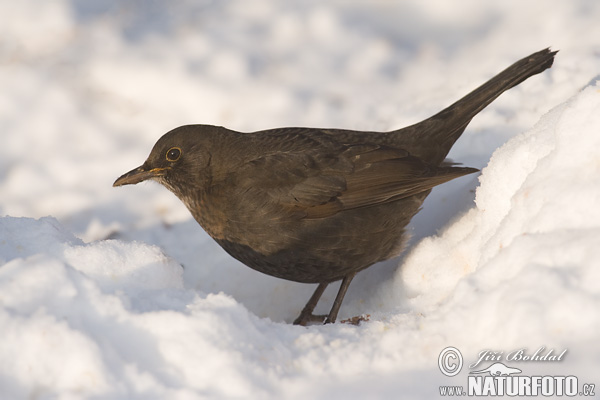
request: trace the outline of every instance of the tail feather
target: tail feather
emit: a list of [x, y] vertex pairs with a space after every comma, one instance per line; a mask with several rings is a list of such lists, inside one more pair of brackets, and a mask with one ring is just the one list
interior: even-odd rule
[[[505, 91], [517, 85], [532, 76], [540, 73], [552, 66], [556, 52], [547, 48], [522, 59], [507, 68], [473, 91], [440, 112], [417, 124], [403, 129], [397, 132], [410, 131], [417, 133], [417, 138], [413, 146], [413, 153], [422, 153], [421, 157], [435, 163], [441, 162], [447, 154], [454, 143], [460, 136], [473, 117], [481, 111]], [[420, 148], [418, 141], [430, 144], [430, 149]], [[432, 142], [438, 145], [431, 146]], [[426, 140], [430, 138], [435, 140]]]

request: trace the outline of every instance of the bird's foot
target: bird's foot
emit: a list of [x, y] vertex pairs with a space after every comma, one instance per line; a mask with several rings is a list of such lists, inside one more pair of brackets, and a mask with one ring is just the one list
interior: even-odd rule
[[311, 313], [306, 313], [302, 312], [298, 318], [292, 323], [295, 325], [305, 326], [311, 323], [315, 323], [322, 324], [329, 323], [325, 320], [328, 319], [328, 315], [314, 315]]

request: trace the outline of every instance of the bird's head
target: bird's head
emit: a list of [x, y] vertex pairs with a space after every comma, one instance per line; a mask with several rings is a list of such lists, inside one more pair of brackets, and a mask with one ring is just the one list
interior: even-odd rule
[[200, 184], [206, 179], [211, 160], [211, 155], [209, 145], [210, 141], [207, 135], [211, 129], [203, 129], [203, 126], [191, 125], [177, 128], [163, 135], [154, 146], [146, 161], [140, 166], [124, 174], [113, 183], [114, 187], [138, 183], [147, 180], [155, 180], [162, 184], [179, 196], [184, 194], [185, 188], [196, 184]]

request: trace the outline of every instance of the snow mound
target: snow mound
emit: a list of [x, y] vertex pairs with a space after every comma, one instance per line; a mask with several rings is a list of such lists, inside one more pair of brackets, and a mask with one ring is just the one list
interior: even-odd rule
[[[494, 153], [487, 167], [483, 169], [480, 179], [481, 186], [476, 191], [476, 206], [446, 229], [440, 236], [425, 239], [412, 251], [399, 277], [414, 295], [428, 296], [437, 300], [445, 298], [463, 276], [477, 270], [479, 276], [489, 280], [489, 285], [496, 286], [498, 280], [517, 279], [532, 264], [552, 269], [559, 268], [571, 270], [575, 265], [583, 269], [589, 263], [596, 263], [597, 248], [593, 244], [600, 236], [600, 217], [598, 179], [600, 167], [597, 151], [600, 145], [600, 136], [597, 132], [600, 122], [600, 87], [596, 84], [587, 87], [580, 94], [549, 112], [529, 131], [515, 137]], [[586, 288], [593, 291], [588, 276], [582, 282]], [[600, 269], [590, 269], [587, 273], [600, 273]], [[447, 267], [440, 269], [441, 263]]]
[[475, 349], [489, 341], [509, 347], [542, 342], [548, 345], [567, 346], [574, 336], [588, 340], [600, 324], [600, 315], [597, 311], [600, 287], [596, 284], [600, 278], [600, 210], [597, 206], [600, 196], [600, 164], [597, 151], [600, 145], [600, 86], [596, 84], [588, 87], [572, 99], [550, 111], [529, 131], [515, 137], [495, 152], [480, 178], [481, 185], [476, 191], [476, 206], [457, 220], [438, 236], [424, 239], [408, 256], [404, 268], [397, 273], [397, 285], [405, 285], [415, 308], [424, 312], [440, 313], [439, 307], [459, 321], [454, 327], [456, 334], [467, 327], [470, 332], [477, 332], [476, 337], [463, 338], [463, 346]]
[[[37, 260], [42, 253], [47, 261], [53, 260], [64, 265], [64, 271], [90, 279], [106, 292], [136, 289], [157, 290], [183, 287], [182, 278], [183, 268], [173, 260], [164, 255], [158, 247], [139, 243], [125, 243], [113, 240], [99, 241], [87, 245], [64, 229], [56, 219], [49, 217], [39, 219], [4, 217], [0, 221], [0, 261], [9, 265], [27, 264], [36, 269], [37, 262], [27, 261], [31, 258]], [[48, 274], [49, 278], [54, 274]]]

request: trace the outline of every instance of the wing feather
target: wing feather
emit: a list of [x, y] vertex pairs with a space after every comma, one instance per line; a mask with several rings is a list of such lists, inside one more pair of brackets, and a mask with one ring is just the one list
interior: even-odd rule
[[[284, 147], [278, 151], [271, 151], [248, 162], [241, 171], [236, 172], [236, 179], [245, 179], [243, 187], [251, 187], [252, 196], [261, 196], [263, 202], [266, 198], [279, 208], [304, 218], [323, 218], [345, 210], [367, 207], [394, 201], [420, 193], [457, 177], [476, 172], [476, 169], [444, 165], [438, 166], [428, 164], [404, 150], [370, 143], [350, 144], [339, 144], [332, 141], [331, 136], [327, 135], [326, 140], [320, 141], [313, 136], [308, 140], [304, 138], [286, 138]], [[301, 136], [301, 132], [296, 132], [295, 136]]]

